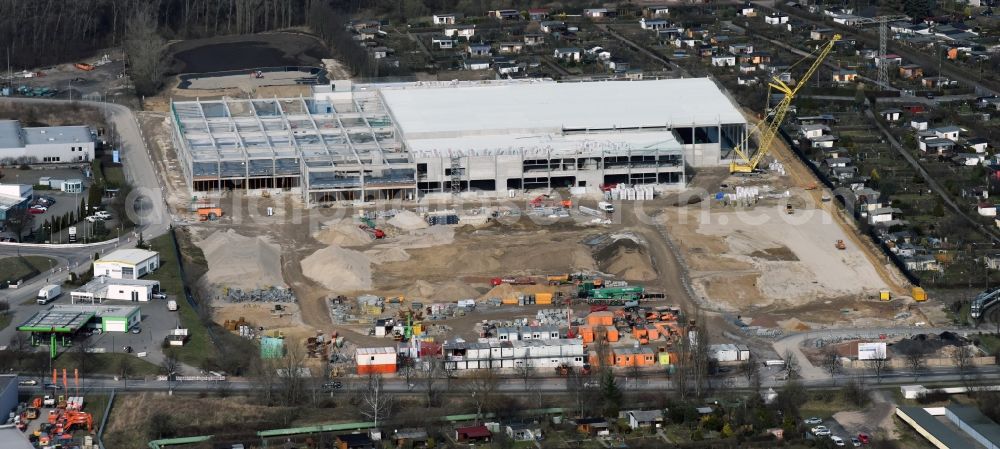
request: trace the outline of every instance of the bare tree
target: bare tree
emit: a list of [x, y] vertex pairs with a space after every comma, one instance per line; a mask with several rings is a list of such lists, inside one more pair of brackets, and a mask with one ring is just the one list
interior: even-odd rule
[[[710, 344], [707, 330], [699, 327], [695, 336], [695, 341], [691, 350], [690, 369], [694, 383], [694, 393], [696, 397], [702, 398], [705, 390], [708, 377], [709, 364], [710, 360], [709, 354]], [[705, 323], [700, 313], [696, 323]]]
[[882, 377], [889, 368], [889, 361], [886, 355], [885, 350], [880, 347], [874, 351], [872, 358], [866, 361], [866, 363], [876, 377], [878, 383], [881, 383]]
[[927, 356], [926, 351], [920, 347], [912, 347], [904, 356], [906, 365], [912, 372], [914, 376], [914, 381], [917, 381], [920, 373], [925, 367]]
[[177, 357], [176, 351], [172, 349], [164, 350], [164, 357], [160, 365], [161, 372], [166, 375], [180, 375], [182, 370], [181, 365]]
[[476, 409], [477, 423], [483, 417], [483, 410], [492, 405], [499, 388], [499, 384], [500, 380], [496, 369], [491, 358], [488, 362], [488, 366], [475, 370], [466, 383], [466, 388]]
[[425, 406], [428, 408], [432, 407], [436, 401], [437, 395], [437, 389], [436, 384], [439, 378], [444, 373], [443, 362], [432, 358], [429, 362], [426, 370], [419, 371], [419, 376], [421, 381], [425, 399]]
[[382, 376], [377, 374], [370, 374], [367, 379], [367, 383], [361, 399], [359, 409], [362, 414], [377, 425], [380, 419], [387, 419], [391, 414], [394, 403], [392, 396], [383, 390], [384, 388]]
[[588, 380], [589, 376], [585, 376], [581, 370], [571, 370], [567, 373], [566, 380], [566, 386], [576, 408], [579, 416], [586, 416], [588, 400], [588, 396], [593, 393], [592, 385]]
[[751, 353], [747, 359], [741, 362], [740, 371], [746, 378], [748, 387], [756, 393], [759, 393], [761, 384], [760, 379], [760, 369], [757, 358]]
[[822, 353], [822, 359], [821, 366], [831, 377], [833, 383], [835, 386], [837, 377], [843, 370], [841, 359], [835, 348], [831, 345], [823, 346]]
[[515, 370], [516, 375], [522, 379], [525, 389], [527, 391], [529, 382], [533, 376], [535, 371], [534, 362], [526, 352], [520, 360], [516, 361]]
[[971, 390], [972, 383], [969, 379], [969, 374], [973, 369], [973, 348], [969, 345], [963, 345], [961, 346], [957, 346], [951, 356], [952, 362], [959, 374], [964, 385]]
[[131, 372], [131, 357], [126, 355], [117, 359], [117, 366], [115, 367], [116, 371], [120, 378], [123, 382], [123, 389], [127, 391], [127, 381], [129, 376]]
[[156, 93], [160, 85], [164, 67], [163, 51], [165, 47], [165, 40], [158, 34], [158, 11], [152, 7], [147, 5], [137, 7], [129, 21], [124, 45], [136, 90], [141, 95], [147, 95]]
[[282, 405], [287, 406], [292, 406], [300, 404], [306, 399], [306, 383], [308, 376], [305, 366], [305, 355], [302, 347], [298, 345], [288, 345], [285, 355], [280, 361], [280, 380]]
[[793, 352], [787, 348], [782, 357], [784, 363], [783, 370], [786, 374], [788, 379], [793, 379], [798, 376], [799, 368], [799, 363], [797, 358]]
[[6, 228], [14, 235], [18, 242], [21, 242], [24, 233], [32, 228], [34, 219], [34, 215], [29, 212], [27, 208], [19, 208], [8, 211], [4, 223]]

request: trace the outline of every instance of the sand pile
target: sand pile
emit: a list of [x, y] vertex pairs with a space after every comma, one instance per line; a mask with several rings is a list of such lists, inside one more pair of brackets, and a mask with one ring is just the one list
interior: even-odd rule
[[618, 278], [630, 281], [648, 281], [658, 278], [651, 259], [640, 244], [630, 239], [620, 239], [600, 250], [596, 255], [596, 259], [600, 260], [599, 267], [602, 272], [611, 274]]
[[804, 331], [811, 330], [811, 327], [797, 318], [792, 318], [777, 322], [779, 326], [783, 329], [787, 331]]
[[358, 251], [343, 248], [335, 245], [330, 246], [319, 250], [301, 261], [301, 265], [304, 275], [317, 282], [336, 293], [340, 294], [358, 291], [368, 290], [372, 288], [372, 278], [371, 261], [367, 255]]
[[414, 212], [405, 210], [399, 212], [392, 218], [387, 223], [402, 230], [414, 230], [427, 228], [429, 226], [425, 220]]
[[419, 229], [411, 231], [407, 234], [399, 237], [399, 242], [402, 247], [407, 248], [425, 248], [444, 245], [448, 245], [454, 243], [455, 233], [454, 228], [446, 226], [435, 226], [424, 229]]
[[455, 280], [445, 282], [436, 286], [424, 280], [419, 280], [411, 286], [403, 291], [404, 296], [409, 300], [455, 301], [457, 300], [475, 298], [479, 296], [479, 292], [469, 285], [463, 282]]
[[365, 245], [372, 242], [371, 236], [363, 230], [351, 219], [341, 219], [323, 223], [327, 228], [312, 234], [315, 239], [327, 245], [337, 245], [343, 247], [348, 247]]
[[403, 248], [396, 246], [391, 247], [368, 250], [363, 253], [370, 257], [369, 258], [372, 263], [376, 264], [380, 264], [392, 262], [399, 262], [409, 260], [411, 256]]
[[278, 245], [267, 242], [261, 237], [255, 238], [243, 236], [232, 230], [214, 232], [199, 243], [208, 263], [209, 269], [204, 278], [209, 285], [246, 289], [254, 289], [272, 287], [286, 287], [282, 278], [281, 253]]

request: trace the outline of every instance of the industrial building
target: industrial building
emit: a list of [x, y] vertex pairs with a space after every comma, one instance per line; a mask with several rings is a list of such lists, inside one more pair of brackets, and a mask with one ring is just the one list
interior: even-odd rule
[[16, 184], [0, 184], [0, 221], [6, 220], [9, 211], [27, 208], [33, 195], [33, 187], [30, 185]]
[[151, 300], [153, 295], [159, 292], [160, 284], [157, 280], [123, 279], [116, 279], [105, 276], [97, 276], [90, 282], [70, 293], [72, 303], [98, 303], [107, 300], [116, 300], [145, 302]]
[[49, 344], [50, 358], [56, 358], [58, 346], [68, 346], [73, 336], [84, 329], [99, 330], [106, 332], [126, 332], [141, 321], [140, 307], [130, 306], [78, 305], [56, 305], [38, 312], [17, 327], [18, 331], [30, 333], [30, 340], [32, 345]]
[[13, 374], [0, 375], [0, 416], [4, 417], [4, 422], [6, 422], [6, 417], [18, 407], [18, 376]]
[[478, 342], [453, 341], [445, 343], [443, 347], [445, 369], [456, 370], [496, 368], [516, 368], [526, 363], [535, 368], [554, 368], [564, 365], [574, 367], [581, 367], [585, 364], [583, 342], [578, 339], [542, 339], [537, 340]]
[[328, 202], [414, 198], [431, 193], [496, 192], [564, 187], [593, 187], [610, 183], [659, 185], [665, 188], [685, 186], [690, 168], [726, 165], [734, 155], [732, 149], [747, 134], [747, 122], [733, 101], [712, 81], [705, 78], [557, 83], [550, 80], [519, 80], [354, 84], [347, 80], [314, 87], [311, 97], [172, 101], [173, 139], [188, 186], [194, 193], [233, 189], [281, 189], [301, 194], [309, 205]]
[[18, 120], [0, 120], [0, 162], [9, 163], [63, 163], [86, 162], [93, 160], [95, 152], [95, 135], [89, 127], [83, 126], [22, 127]]
[[114, 279], [137, 279], [159, 268], [159, 256], [158, 252], [139, 249], [119, 249], [96, 260], [93, 264], [94, 277], [102, 276]]
[[955, 449], [975, 447], [983, 447], [987, 449], [1000, 449], [1000, 426], [981, 413], [977, 408], [970, 406], [949, 405], [944, 407], [896, 407], [896, 416], [911, 426], [930, 443], [935, 447], [941, 449]]

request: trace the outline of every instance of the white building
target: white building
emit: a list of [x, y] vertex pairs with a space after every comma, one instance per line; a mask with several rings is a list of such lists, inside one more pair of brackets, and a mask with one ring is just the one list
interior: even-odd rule
[[445, 368], [451, 370], [482, 369], [491, 367], [496, 368], [516, 368], [526, 363], [535, 368], [555, 368], [565, 364], [574, 367], [584, 366], [585, 355], [581, 339], [541, 339], [539, 340], [509, 341], [500, 341], [477, 343], [458, 341], [446, 342], [443, 347]]
[[93, 263], [94, 276], [104, 276], [115, 279], [137, 279], [159, 268], [159, 256], [158, 252], [139, 249], [121, 249], [108, 254], [97, 260]]
[[538, 340], [560, 339], [559, 329], [554, 326], [522, 326], [520, 327], [503, 327], [497, 329], [497, 338], [501, 341]]
[[22, 184], [0, 184], [0, 221], [6, 220], [9, 211], [27, 207], [33, 195], [33, 186]]
[[72, 303], [98, 303], [107, 300], [117, 300], [139, 302], [145, 302], [151, 300], [154, 294], [159, 292], [160, 285], [159, 281], [153, 280], [123, 279], [115, 279], [104, 276], [97, 276], [87, 284], [70, 293]]
[[[704, 77], [623, 82], [556, 82], [545, 79], [364, 84], [341, 80], [325, 86], [314, 86], [312, 98], [235, 98], [172, 102], [173, 136], [181, 169], [191, 193], [227, 189], [283, 189], [302, 196], [309, 205], [339, 202], [370, 201], [475, 191], [491, 194], [561, 187], [597, 187], [604, 183], [653, 184], [664, 190], [686, 185], [686, 174], [691, 168], [726, 166], [735, 156], [734, 146], [747, 134], [746, 118], [713, 81]], [[462, 105], [462, 114], [455, 114], [455, 104]], [[255, 111], [244, 115], [230, 112], [240, 110]]]
[[789, 20], [789, 16], [784, 14], [778, 13], [773, 13], [767, 15], [764, 20], [766, 24], [773, 25], [779, 25], [786, 24]]
[[0, 162], [17, 163], [61, 163], [84, 162], [93, 160], [95, 148], [95, 138], [90, 128], [86, 126], [22, 127], [17, 120], [0, 120]]
[[432, 16], [433, 24], [438, 25], [454, 25], [461, 15], [452, 13], [450, 14], [436, 14]]

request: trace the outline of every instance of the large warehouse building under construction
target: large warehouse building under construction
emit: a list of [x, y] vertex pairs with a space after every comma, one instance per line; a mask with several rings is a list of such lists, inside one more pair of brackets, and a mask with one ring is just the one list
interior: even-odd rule
[[312, 97], [180, 101], [171, 103], [174, 127], [173, 138], [189, 188], [195, 192], [235, 189], [284, 189], [302, 193], [308, 203], [409, 198], [435, 192], [498, 191], [566, 187], [593, 187], [607, 183], [685, 185], [688, 168], [727, 165], [733, 146], [745, 136], [747, 122], [735, 104], [708, 78], [637, 81], [557, 82], [546, 80], [362, 84], [340, 81], [313, 88]]

